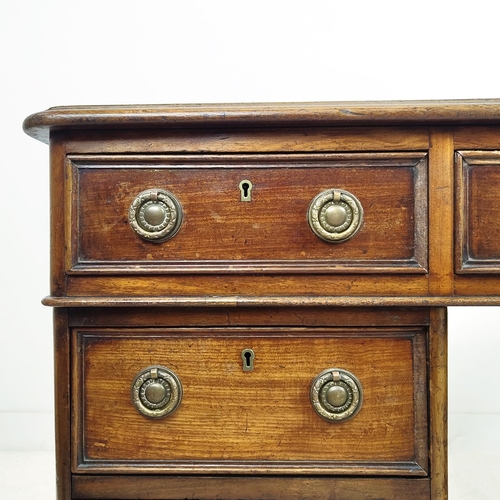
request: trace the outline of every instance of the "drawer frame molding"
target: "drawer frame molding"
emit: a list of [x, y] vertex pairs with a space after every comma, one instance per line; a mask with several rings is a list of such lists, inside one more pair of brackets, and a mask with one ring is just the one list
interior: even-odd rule
[[[403, 152], [281, 154], [198, 155], [68, 155], [66, 162], [66, 203], [68, 215], [65, 228], [67, 245], [66, 266], [68, 275], [142, 275], [147, 274], [164, 275], [192, 273], [215, 274], [250, 274], [257, 273], [290, 274], [345, 274], [350, 273], [373, 274], [377, 273], [423, 275], [428, 273], [428, 187], [427, 183], [428, 159], [427, 152]], [[205, 259], [187, 258], [169, 259], [169, 248], [177, 249], [176, 240], [185, 231], [192, 230], [193, 221], [189, 219], [189, 203], [184, 207], [186, 228], [181, 228], [178, 235], [163, 243], [141, 242], [142, 259], [125, 258], [107, 259], [87, 257], [81, 249], [90, 247], [82, 238], [89, 221], [84, 223], [88, 210], [81, 209], [82, 197], [82, 176], [101, 171], [122, 172], [125, 180], [127, 172], [143, 172], [144, 176], [152, 172], [199, 172], [201, 182], [213, 172], [224, 176], [241, 171], [237, 178], [251, 178], [249, 171], [271, 170], [286, 176], [290, 169], [304, 170], [311, 169], [329, 171], [330, 185], [321, 183], [308, 200], [301, 200], [304, 206], [298, 217], [300, 225], [315, 253], [324, 252], [330, 258], [299, 258], [273, 259], [271, 249], [263, 259], [228, 258], [233, 253], [230, 248], [224, 250], [228, 257]], [[384, 243], [407, 224], [413, 225], [411, 240], [405, 244], [405, 252], [412, 252], [404, 257], [368, 258], [350, 257], [345, 245], [356, 250], [358, 234], [349, 242], [325, 243], [312, 233], [307, 223], [308, 208], [313, 196], [326, 188], [344, 188], [347, 181], [340, 182], [340, 186], [335, 185], [336, 172], [342, 171], [345, 178], [351, 168], [359, 182], [363, 171], [368, 175], [371, 169], [386, 169], [390, 170], [410, 169], [411, 191], [397, 198], [388, 185], [385, 197], [395, 204], [400, 203], [406, 206], [386, 208], [407, 222], [395, 228], [387, 221], [377, 222], [374, 204], [384, 206], [372, 194], [366, 205], [364, 226], [371, 227], [372, 232], [382, 231], [375, 241]], [[113, 237], [110, 229], [123, 227], [126, 223], [129, 203], [137, 193], [129, 194], [120, 216], [109, 222], [109, 237]], [[260, 226], [269, 225], [269, 230], [262, 226], [265, 235], [270, 230], [286, 244], [285, 231], [280, 235], [275, 222], [264, 219], [254, 223]], [[272, 193], [270, 186], [253, 186], [255, 194], [261, 190], [260, 203], [270, 203], [262, 195], [263, 188], [269, 197]], [[167, 176], [163, 179], [164, 185], [155, 187], [171, 190], [184, 206], [184, 200], [170, 184]], [[136, 236], [131, 232], [123, 232], [127, 239], [122, 244], [125, 248], [133, 243], [135, 254]], [[240, 198], [239, 186], [235, 181], [235, 206]], [[232, 238], [241, 239], [241, 230], [237, 229]], [[280, 199], [276, 191], [276, 211], [280, 206]], [[136, 188], [141, 190], [154, 187], [144, 184]], [[108, 202], [100, 201], [105, 205], [111, 202], [112, 193], [108, 193]], [[255, 195], [256, 200], [247, 204], [255, 204], [260, 199]], [[243, 221], [251, 227], [251, 220]], [[346, 255], [338, 257], [339, 250]], [[286, 206], [295, 204], [288, 200]], [[202, 203], [208, 203], [208, 195]], [[113, 183], [109, 189], [117, 188]]]
[[[426, 477], [428, 473], [427, 389], [428, 383], [426, 364], [428, 337], [428, 328], [411, 326], [343, 327], [254, 327], [224, 328], [207, 326], [202, 328], [74, 328], [72, 338], [72, 365], [74, 369], [72, 393], [74, 450], [72, 460], [74, 473], [145, 473], [192, 474], [196, 473], [285, 475], [310, 474], [360, 475], [373, 474], [377, 475]], [[113, 452], [113, 440], [117, 438], [117, 429], [111, 426], [123, 415], [124, 421], [132, 419], [129, 425], [144, 426], [144, 431], [156, 436], [155, 426], [168, 427], [170, 417], [158, 422], [152, 422], [137, 414], [128, 397], [128, 383], [124, 402], [117, 404], [123, 413], [115, 414], [107, 413], [107, 427], [112, 434], [98, 439], [95, 434], [96, 417], [87, 417], [87, 382], [97, 389], [108, 382], [94, 376], [87, 381], [87, 370], [100, 360], [95, 353], [92, 362], [88, 350], [111, 345], [119, 358], [129, 359], [126, 344], [145, 343], [150, 346], [149, 360], [174, 368], [183, 381], [182, 365], [185, 373], [192, 373], [186, 366], [197, 365], [197, 360], [192, 361], [171, 353], [169, 358], [167, 346], [171, 345], [174, 353], [179, 351], [181, 345], [192, 345], [193, 353], [201, 341], [204, 353], [229, 343], [234, 349], [224, 347], [224, 351], [233, 352], [233, 359], [199, 360], [214, 366], [227, 366], [234, 379], [254, 380], [254, 384], [266, 384], [258, 372], [267, 357], [266, 366], [275, 358], [274, 350], [283, 351], [285, 339], [298, 345], [314, 341], [317, 347], [328, 342], [345, 347], [348, 341], [370, 346], [374, 341], [373, 356], [388, 356], [384, 352], [390, 345], [399, 346], [397, 352], [409, 349], [411, 370], [413, 434], [413, 457], [396, 460], [374, 460], [335, 458], [335, 447], [332, 448], [332, 458], [315, 460], [308, 457], [301, 460], [267, 458], [242, 460], [231, 458], [207, 460], [191, 457], [183, 459], [175, 451], [170, 459], [120, 459], [120, 451], [113, 459], [108, 455]], [[358, 416], [345, 423], [324, 422], [314, 411], [309, 402], [310, 385], [317, 374], [314, 370], [300, 375], [303, 379], [303, 411], [320, 429], [347, 432], [351, 426], [356, 427], [375, 411], [376, 380], [368, 380], [368, 373], [376, 373], [374, 364], [373, 369], [364, 366], [366, 385], [371, 387], [368, 400]], [[266, 353], [256, 351], [256, 372], [241, 376], [241, 350], [232, 345], [243, 346], [248, 344], [266, 346], [270, 351]], [[176, 414], [175, 422], [182, 430], [184, 418], [193, 419], [188, 409], [183, 413], [182, 403]], [[396, 421], [387, 416], [386, 427], [397, 434]], [[91, 458], [86, 451], [95, 440], [100, 448]], [[333, 360], [347, 356], [333, 351], [322, 356]], [[350, 361], [354, 371], [366, 354], [359, 352], [358, 361]], [[409, 445], [401, 444], [401, 449], [392, 446], [394, 457]], [[383, 430], [380, 426], [373, 429], [373, 434], [380, 439]], [[87, 421], [90, 425], [92, 438], [87, 437]], [[344, 447], [342, 453], [347, 456], [353, 454]], [[189, 395], [190, 388], [185, 385], [184, 394]], [[387, 388], [379, 393], [389, 397]], [[196, 419], [204, 412], [197, 408]], [[392, 402], [408, 405], [408, 401], [396, 401]], [[297, 424], [304, 417], [296, 415]], [[98, 411], [95, 402], [89, 406]], [[285, 373], [290, 376], [290, 366]], [[102, 399], [104, 387], [99, 393]], [[236, 439], [244, 438], [235, 434]]]

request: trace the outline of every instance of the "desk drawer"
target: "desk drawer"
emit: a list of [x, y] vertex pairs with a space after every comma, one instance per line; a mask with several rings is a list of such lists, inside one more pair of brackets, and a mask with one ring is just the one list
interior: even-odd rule
[[70, 273], [98, 273], [261, 272], [278, 273], [300, 272], [325, 273], [352, 272], [427, 273], [427, 157], [425, 153], [198, 156], [70, 157], [68, 166], [70, 173], [70, 213], [68, 227], [70, 255], [66, 266]]
[[[366, 474], [412, 476], [427, 476], [426, 329], [410, 327], [394, 328], [276, 328], [247, 328], [74, 330], [73, 335], [75, 376], [73, 391], [73, 409], [75, 417], [73, 466], [75, 472], [113, 471], [117, 473], [144, 472], [272, 474]], [[160, 397], [148, 395], [147, 391], [164, 391]], [[150, 403], [153, 411], [143, 408]], [[157, 418], [166, 406], [165, 414]]]
[[456, 153], [455, 159], [457, 167], [457, 194], [456, 213], [457, 225], [456, 272], [460, 274], [500, 274], [500, 151], [461, 151]]

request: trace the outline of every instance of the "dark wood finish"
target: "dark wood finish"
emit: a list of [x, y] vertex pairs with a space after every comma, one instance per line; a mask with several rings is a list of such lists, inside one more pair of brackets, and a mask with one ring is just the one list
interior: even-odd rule
[[271, 128], [265, 124], [256, 128], [174, 129], [122, 130], [117, 134], [114, 130], [86, 131], [73, 132], [68, 130], [53, 133], [53, 135], [64, 135], [67, 151], [73, 155], [88, 154], [165, 154], [169, 153], [198, 154], [216, 154], [235, 153], [240, 154], [263, 153], [316, 153], [378, 151], [396, 152], [407, 151], [426, 151], [429, 147], [429, 132], [427, 127], [358, 127], [287, 127]]
[[[52, 295], [62, 297], [137, 297], [238, 296], [291, 296], [374, 297], [379, 305], [385, 296], [387, 305], [401, 304], [401, 297], [427, 297], [430, 305], [477, 304], [481, 296], [485, 303], [495, 303], [500, 293], [500, 276], [486, 279], [484, 287], [474, 274], [499, 275], [493, 238], [483, 222], [465, 233], [465, 181], [453, 181], [453, 156], [458, 147], [475, 157], [500, 147], [494, 114], [499, 101], [489, 101], [390, 103], [341, 103], [296, 105], [228, 105], [226, 125], [217, 122], [224, 116], [224, 108], [197, 106], [57, 108], [26, 119], [27, 132], [51, 128], [51, 147], [53, 224]], [[170, 169], [167, 164], [177, 157], [173, 170], [186, 176], [186, 169], [210, 178], [216, 169], [205, 168], [210, 157], [221, 159], [229, 186], [230, 173], [245, 170], [246, 161], [261, 174], [272, 170], [263, 153], [283, 158], [284, 152], [295, 168], [305, 157], [304, 172], [316, 172], [313, 164], [319, 157], [323, 166], [332, 158], [364, 157], [373, 162], [377, 158], [428, 157], [428, 164], [413, 167], [414, 179], [402, 192], [393, 175], [389, 176], [391, 189], [385, 189], [384, 181], [372, 183], [373, 165], [363, 169], [362, 190], [367, 196], [369, 210], [362, 230], [352, 240], [333, 246], [316, 239], [305, 223], [305, 188], [296, 193], [290, 188], [290, 178], [268, 176], [264, 179], [268, 195], [243, 209], [242, 204], [230, 203], [229, 187], [214, 205], [224, 213], [213, 210], [205, 225], [202, 205], [195, 202], [202, 189], [189, 185], [191, 218], [174, 239], [160, 245], [144, 243], [127, 228], [125, 197], [131, 197], [133, 189], [125, 196], [122, 182], [114, 204], [97, 202], [113, 198], [99, 177], [101, 189], [80, 198], [78, 172], [111, 171], [129, 172], [133, 153], [142, 161], [140, 173], [144, 175], [148, 165], [165, 162], [153, 176], [155, 181]], [[488, 201], [494, 201], [495, 171], [478, 165], [473, 170], [485, 172], [477, 189], [489, 188]], [[471, 216], [490, 221], [494, 230], [496, 218], [480, 196]], [[349, 187], [357, 167], [347, 166], [342, 184]], [[187, 232], [190, 227], [206, 244], [194, 247]], [[474, 231], [472, 254], [462, 255], [465, 241]], [[277, 217], [299, 204], [304, 205], [288, 217]], [[234, 273], [223, 280], [212, 280], [211, 274]], [[174, 275], [186, 272], [197, 274], [188, 280]], [[305, 175], [306, 185], [313, 186], [317, 178]], [[72, 168], [68, 159], [87, 168]], [[133, 274], [136, 278], [122, 278], [116, 274]], [[271, 197], [279, 183], [279, 196]], [[237, 226], [239, 220], [245, 220], [244, 229]], [[269, 215], [274, 205], [283, 207]], [[223, 186], [218, 177], [211, 183]], [[326, 273], [335, 274], [334, 281]]]
[[[166, 274], [183, 272], [228, 273], [241, 272], [316, 273], [320, 272], [401, 273], [427, 273], [427, 167], [425, 154], [388, 154], [241, 156], [235, 157], [210, 156], [94, 157], [70, 158], [71, 177], [66, 190], [73, 193], [71, 233], [69, 237], [73, 247], [70, 272]], [[364, 206], [364, 225], [356, 236], [342, 244], [332, 245], [316, 237], [305, 222], [311, 200], [322, 191], [333, 188], [344, 189], [354, 194]], [[133, 232], [128, 222], [128, 208], [137, 194], [152, 187], [167, 189], [179, 199], [184, 211], [184, 220], [180, 231], [174, 238], [161, 244], [144, 241]], [[253, 185], [251, 202], [241, 203], [239, 184], [247, 178]], [[390, 178], [391, 189], [386, 189]]]
[[[32, 115], [24, 122], [26, 133], [51, 145], [51, 290], [44, 303], [54, 307], [58, 500], [218, 498], [447, 500], [447, 386], [446, 305], [500, 305], [500, 203], [500, 100], [469, 101], [223, 105], [64, 107]], [[354, 239], [332, 246], [316, 238], [308, 227], [306, 213], [310, 200], [322, 190], [335, 187], [352, 191], [365, 207], [365, 223]], [[185, 210], [185, 224], [173, 239], [158, 245], [142, 242], [127, 225], [127, 211], [134, 195], [149, 187], [167, 188], [179, 197]], [[332, 364], [358, 375], [366, 393], [362, 410], [351, 420], [338, 425], [325, 422], [312, 411], [307, 392], [313, 377]], [[130, 385], [137, 372], [153, 363], [164, 364], [176, 371], [185, 385], [185, 398], [177, 412], [158, 422], [140, 416], [130, 401]], [[250, 204], [238, 201], [238, 184], [245, 177], [255, 183]], [[240, 352], [250, 346], [256, 351], [255, 370], [242, 372]]]
[[184, 306], [180, 304], [176, 307], [132, 307], [116, 308], [102, 307], [74, 308], [70, 310], [69, 325], [73, 327], [196, 327], [204, 326], [225, 327], [259, 326], [318, 327], [398, 327], [421, 326], [429, 325], [430, 317], [429, 309], [424, 307], [385, 308], [371, 307], [336, 307], [320, 305], [304, 307], [298, 307], [293, 304], [277, 304], [266, 307], [249, 305], [245, 307], [218, 307]]
[[66, 215], [65, 211], [69, 205], [65, 201], [65, 179], [66, 175], [65, 166], [65, 155], [66, 153], [64, 141], [55, 138], [51, 141], [50, 148], [50, 213], [51, 221], [50, 225], [51, 251], [51, 294], [54, 296], [60, 296], [65, 295], [66, 287], [66, 278], [65, 273], [66, 269], [65, 260]]
[[71, 450], [69, 444], [71, 440], [71, 404], [70, 339], [68, 335], [68, 309], [60, 309], [54, 309], [53, 317], [54, 327], [54, 388], [55, 410], [55, 434], [56, 468], [56, 489], [58, 499], [71, 499]]
[[29, 116], [23, 124], [24, 130], [33, 137], [44, 142], [48, 142], [50, 131], [61, 129], [81, 130], [96, 129], [142, 129], [206, 127], [291, 126], [314, 126], [417, 124], [472, 124], [500, 123], [500, 101], [493, 99], [478, 100], [353, 102], [237, 104], [167, 105], [143, 106], [136, 105], [122, 106], [85, 106], [57, 107]]
[[361, 478], [354, 481], [349, 479], [324, 477], [292, 478], [274, 477], [164, 476], [153, 476], [149, 477], [139, 476], [76, 476], [73, 481], [76, 499], [90, 499], [113, 500], [117, 498], [128, 500], [177, 500], [181, 498], [193, 498], [201, 500], [210, 500], [217, 498], [232, 500], [240, 500], [243, 496], [249, 500], [300, 500], [306, 498], [313, 500], [365, 500], [371, 498], [390, 500], [425, 500], [429, 498], [429, 479], [403, 479]]
[[126, 500], [177, 500], [181, 498], [193, 498], [201, 500], [210, 500], [217, 498], [232, 500], [240, 500], [243, 496], [249, 500], [300, 500], [306, 498], [313, 500], [364, 500], [369, 498], [389, 500], [425, 500], [429, 498], [429, 479], [403, 479], [361, 478], [354, 481], [349, 479], [325, 477], [291, 478], [276, 477], [184, 476], [153, 476], [149, 477], [139, 476], [76, 476], [73, 481], [76, 499], [89, 499], [112, 500], [118, 498]]
[[456, 270], [460, 273], [500, 273], [500, 162], [500, 151], [461, 151], [456, 153], [457, 171], [457, 239]]
[[[370, 296], [381, 303], [380, 297], [386, 297], [388, 302], [403, 296], [429, 297], [429, 275], [388, 275], [375, 273], [364, 275], [355, 273], [330, 275], [320, 274], [264, 274], [256, 272], [252, 274], [234, 273], [215, 279], [209, 274], [196, 273], [191, 275], [189, 280], [178, 274], [169, 275], [167, 280], [164, 276], [143, 276], [139, 275], [125, 276], [112, 275], [112, 278], [99, 275], [93, 276], [82, 276], [68, 275], [66, 279], [68, 297], [148, 297], [152, 298], [167, 297], [202, 297], [202, 300], [214, 297], [241, 297], [244, 301], [260, 296], [274, 297], [278, 301], [283, 297], [311, 297], [320, 296], [335, 297], [356, 296], [363, 297]], [[234, 298], [229, 300], [234, 303]]]
[[431, 321], [429, 335], [429, 367], [430, 375], [429, 382], [430, 438], [431, 498], [446, 500], [448, 496], [448, 443], [447, 439], [448, 433], [448, 389], [447, 366], [448, 353], [447, 332], [447, 312], [445, 308], [432, 308], [430, 317]]

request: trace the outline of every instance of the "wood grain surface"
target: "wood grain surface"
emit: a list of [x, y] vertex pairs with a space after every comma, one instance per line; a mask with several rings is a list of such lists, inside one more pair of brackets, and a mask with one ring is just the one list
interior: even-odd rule
[[[178, 157], [81, 158], [71, 161], [73, 183], [67, 189], [73, 192], [71, 234], [70, 239], [73, 244], [72, 271], [133, 273], [214, 272], [221, 273], [238, 272], [374, 272], [425, 273], [427, 264], [427, 168], [425, 154], [390, 154], [254, 156], [226, 157]], [[316, 195], [332, 189], [343, 189], [357, 197], [364, 208], [364, 221], [360, 231], [350, 240], [336, 244], [324, 242], [312, 232], [307, 222], [308, 207]], [[128, 223], [128, 208], [140, 192], [154, 188], [165, 189], [174, 194], [182, 206], [183, 220], [180, 231], [170, 240], [160, 243], [145, 241], [135, 234]], [[251, 201], [242, 203], [239, 185], [244, 179], [252, 182]]]
[[478, 100], [403, 101], [359, 102], [324, 102], [278, 103], [165, 105], [91, 106], [77, 106], [57, 107], [28, 116], [23, 123], [24, 132], [43, 142], [48, 142], [50, 130], [65, 129], [84, 131], [90, 129], [122, 129], [212, 127], [228, 126], [237, 127], [253, 126], [257, 127], [316, 126], [324, 125], [335, 126], [345, 125], [438, 124], [483, 124], [500, 122], [500, 99], [476, 99]]
[[[80, 434], [74, 437], [81, 447], [75, 461], [85, 469], [127, 467], [126, 463], [145, 468], [197, 470], [196, 462], [211, 463], [212, 470], [295, 472], [299, 469], [341, 471], [348, 473], [370, 470], [394, 474], [426, 474], [426, 400], [425, 335], [423, 330], [407, 329], [342, 329], [330, 331], [279, 328], [273, 329], [242, 328], [238, 330], [213, 329], [164, 331], [80, 331], [76, 333], [75, 388], [74, 408], [80, 419]], [[332, 367], [348, 370], [357, 376], [363, 387], [364, 401], [361, 411], [351, 420], [338, 424], [325, 421], [314, 412], [309, 401], [309, 391], [312, 381], [321, 371]], [[165, 366], [175, 372], [182, 382], [185, 395], [176, 413], [157, 421], [148, 420], [136, 411], [130, 400], [131, 383], [138, 372], [151, 365]], [[250, 347], [255, 353], [255, 370], [248, 372], [242, 370], [241, 351]]]
[[[496, 169], [478, 159], [482, 155], [494, 163], [499, 142], [496, 127], [450, 126], [445, 128], [403, 127], [282, 128], [169, 130], [88, 131], [55, 133], [51, 144], [52, 186], [52, 297], [104, 297], [269, 296], [278, 295], [386, 298], [409, 297], [447, 298], [435, 304], [493, 303], [500, 294], [500, 267], [495, 248]], [[366, 212], [362, 230], [351, 240], [336, 246], [317, 239], [307, 225], [306, 214], [309, 200], [332, 181], [339, 171], [342, 187], [362, 195]], [[131, 198], [147, 185], [160, 184], [187, 195], [185, 224], [175, 238], [161, 245], [144, 242], [130, 230], [126, 217]], [[453, 156], [457, 145], [482, 148], [465, 150], [471, 163], [472, 184], [460, 174], [453, 180]], [[253, 204], [237, 202], [237, 185], [242, 173], [258, 181]], [[192, 232], [202, 235], [203, 245], [189, 237]], [[294, 184], [288, 172], [301, 176], [300, 183]], [[192, 270], [189, 281], [177, 275]], [[428, 161], [414, 163], [428, 151]], [[192, 179], [184, 186], [179, 175]], [[205, 199], [207, 185], [212, 193]], [[211, 274], [227, 275], [212, 279]], [[263, 172], [274, 166], [268, 176]]]
[[499, 201], [500, 177], [500, 151], [461, 151], [456, 154], [457, 168], [457, 220], [458, 224], [457, 233], [457, 272], [466, 273], [486, 273], [491, 274], [500, 273], [500, 205]]
[[[183, 498], [206, 500], [220, 499], [237, 500], [244, 498], [250, 500], [302, 500], [306, 498], [312, 500], [365, 500], [369, 499], [398, 500], [429, 500], [429, 479], [381, 478], [358, 478], [355, 482], [351, 479], [327, 477], [287, 478], [281, 477], [175, 476], [76, 476], [73, 480], [75, 499], [89, 499], [112, 500], [118, 498], [126, 500], [176, 500]], [[440, 500], [445, 497], [436, 497]]]
[[[446, 305], [500, 304], [500, 100], [445, 101], [62, 107], [31, 115], [23, 122], [26, 133], [50, 144], [51, 208], [51, 294], [43, 303], [57, 307], [54, 317], [57, 483], [58, 500], [96, 499], [121, 500], [225, 499], [447, 500], [447, 342]], [[319, 240], [308, 227], [307, 212], [311, 199], [325, 189], [351, 191], [365, 208], [363, 227], [351, 240], [335, 246]], [[177, 236], [159, 245], [145, 242], [133, 233], [127, 221], [128, 207], [139, 192], [154, 187], [172, 191], [182, 203], [185, 219]], [[308, 397], [313, 377], [331, 366], [348, 370], [360, 379], [365, 399], [357, 416], [340, 424], [326, 422], [314, 412]], [[167, 366], [181, 378], [185, 393], [177, 412], [157, 422], [144, 417], [133, 406], [129, 392], [136, 373], [151, 365]], [[239, 184], [243, 179], [253, 182], [252, 202], [240, 202]], [[248, 347], [255, 351], [254, 370], [243, 372], [241, 352]]]

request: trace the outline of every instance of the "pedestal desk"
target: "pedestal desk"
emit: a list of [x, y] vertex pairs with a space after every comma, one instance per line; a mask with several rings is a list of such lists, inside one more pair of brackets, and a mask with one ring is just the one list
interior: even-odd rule
[[500, 304], [500, 100], [474, 101], [58, 107], [28, 117], [23, 126], [29, 135], [50, 145], [51, 207], [51, 292], [43, 303], [54, 308], [57, 480], [58, 500], [81, 499], [358, 499], [415, 500], [447, 498], [447, 306]]

